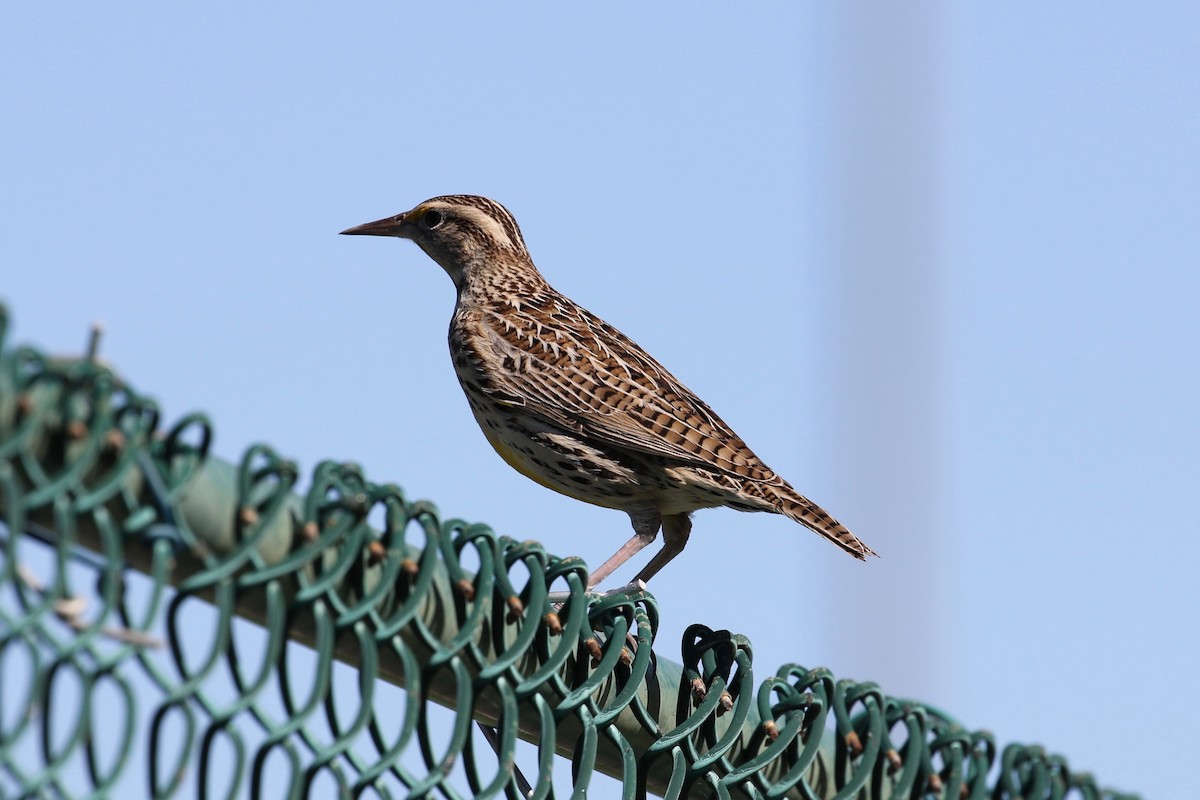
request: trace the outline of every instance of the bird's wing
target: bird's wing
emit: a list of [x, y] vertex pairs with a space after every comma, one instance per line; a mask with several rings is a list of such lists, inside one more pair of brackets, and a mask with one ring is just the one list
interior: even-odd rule
[[825, 537], [860, 560], [874, 553], [841, 523], [799, 493], [765, 465], [713, 411], [648, 354], [613, 327], [562, 297], [549, 304], [528, 304], [484, 313], [476, 357], [487, 360], [491, 386], [487, 388], [498, 401], [514, 405], [554, 425], [586, 435], [598, 443], [658, 456], [674, 462], [730, 476], [730, 487], [740, 498], [758, 498], [735, 507], [778, 511]]
[[522, 303], [520, 307], [486, 312], [482, 318], [487, 360], [501, 398], [557, 425], [577, 430], [597, 440], [686, 464], [768, 483], [782, 482], [711, 409], [628, 337], [586, 310], [560, 297], [549, 303]]

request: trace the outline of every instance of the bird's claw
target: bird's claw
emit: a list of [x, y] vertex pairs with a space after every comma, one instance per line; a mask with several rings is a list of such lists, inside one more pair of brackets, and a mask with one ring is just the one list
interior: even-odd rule
[[[646, 583], [641, 580], [636, 580], [628, 584], [612, 589], [601, 592], [590, 589], [585, 590], [585, 594], [606, 598], [621, 595], [630, 595], [647, 590]], [[572, 592], [561, 591], [547, 593], [547, 600], [552, 604], [560, 605], [566, 602], [572, 596]]]

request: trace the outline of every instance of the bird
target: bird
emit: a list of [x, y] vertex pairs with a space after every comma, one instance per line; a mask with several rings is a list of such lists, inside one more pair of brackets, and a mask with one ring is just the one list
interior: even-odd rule
[[814, 531], [860, 561], [876, 554], [847, 528], [773, 472], [715, 412], [648, 353], [613, 326], [552, 288], [535, 266], [515, 217], [500, 203], [478, 195], [443, 195], [426, 200], [409, 211], [346, 229], [341, 234], [397, 237], [413, 241], [449, 275], [458, 293], [447, 337], [453, 366], [475, 418], [491, 446], [514, 469], [542, 486], [577, 500], [627, 513], [635, 534], [588, 577], [589, 592], [662, 533], [663, 545], [632, 582], [643, 586], [684, 549], [692, 530], [692, 511], [716, 507], [781, 514]]

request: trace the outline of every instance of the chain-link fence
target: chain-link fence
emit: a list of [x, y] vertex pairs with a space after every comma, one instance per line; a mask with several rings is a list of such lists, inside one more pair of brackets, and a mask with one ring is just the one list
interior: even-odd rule
[[[3, 348], [0, 366], [0, 797], [542, 797], [569, 796], [1057, 798], [1119, 797], [1037, 747], [1012, 745], [999, 752], [988, 734], [968, 731], [930, 706], [889, 698], [874, 684], [835, 680], [826, 670], [789, 665], [756, 682], [745, 638], [697, 625], [687, 631], [678, 665], [653, 653], [659, 608], [650, 594], [586, 595], [586, 565], [457, 520], [441, 520], [432, 504], [408, 501], [396, 485], [370, 483], [353, 464], [320, 463], [299, 495], [297, 467], [261, 445], [230, 466], [209, 455], [210, 422], [195, 414], [162, 431], [155, 404], [92, 359], [51, 359], [31, 348]], [[0, 346], [8, 325], [0, 307]]]

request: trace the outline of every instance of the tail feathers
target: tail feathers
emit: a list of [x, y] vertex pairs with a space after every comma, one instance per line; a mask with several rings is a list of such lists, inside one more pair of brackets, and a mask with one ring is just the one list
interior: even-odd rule
[[868, 556], [878, 556], [873, 550], [860, 540], [847, 528], [836, 520], [819, 506], [796, 492], [783, 490], [777, 492], [778, 507], [781, 513], [824, 537], [854, 557], [865, 561]]

